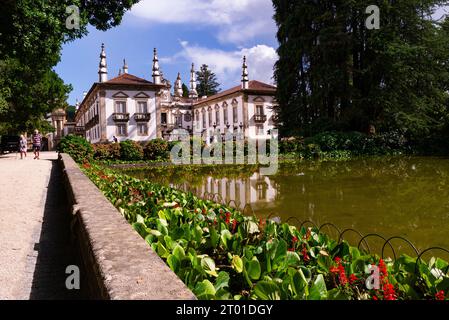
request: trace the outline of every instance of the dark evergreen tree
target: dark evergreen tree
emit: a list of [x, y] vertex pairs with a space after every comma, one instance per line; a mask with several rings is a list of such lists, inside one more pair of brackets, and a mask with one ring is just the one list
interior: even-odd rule
[[189, 90], [187, 86], [183, 83], [182, 85], [183, 95], [181, 96], [185, 97], [189, 97]]
[[216, 75], [210, 70], [206, 64], [203, 64], [200, 68], [200, 70], [196, 72], [197, 78], [197, 90], [199, 97], [206, 96], [210, 96], [215, 94], [219, 92], [219, 88], [220, 84], [218, 83]]
[[[283, 135], [301, 134], [310, 135], [327, 129], [367, 131], [372, 124], [381, 130], [398, 129], [412, 136], [428, 134], [429, 130], [442, 127], [447, 119], [447, 103], [449, 52], [449, 37], [440, 24], [430, 18], [436, 6], [446, 5], [449, 1], [421, 0], [397, 1], [347, 0], [323, 1], [297, 0], [273, 0], [275, 11], [274, 17], [278, 27], [279, 59], [275, 67], [275, 77], [278, 86], [279, 116], [280, 128]], [[380, 10], [380, 29], [369, 30], [365, 24], [367, 17], [366, 8], [371, 5], [377, 5]]]

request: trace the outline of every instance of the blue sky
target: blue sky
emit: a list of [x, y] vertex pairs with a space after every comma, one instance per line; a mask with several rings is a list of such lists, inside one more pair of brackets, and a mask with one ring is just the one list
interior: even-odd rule
[[272, 18], [273, 12], [271, 0], [172, 0], [163, 2], [155, 0], [142, 0], [126, 13], [120, 26], [103, 32], [90, 27], [88, 36], [63, 46], [61, 62], [54, 69], [66, 83], [72, 84], [73, 88], [68, 101], [73, 105], [77, 99], [81, 102], [84, 91], [88, 91], [92, 84], [98, 80], [98, 66], [101, 43], [105, 42], [109, 78], [116, 77], [125, 57], [129, 68], [129, 73], [151, 80], [151, 72], [153, 48], [157, 48], [161, 66], [165, 76], [173, 83], [180, 71], [183, 82], [188, 84], [190, 67], [193, 61], [197, 67], [203, 63], [207, 63], [217, 75], [223, 90], [239, 83], [241, 71], [241, 59], [243, 55], [247, 56], [249, 66], [250, 78], [272, 83], [272, 67], [277, 58], [276, 28]]
[[[125, 57], [131, 74], [151, 80], [151, 72], [153, 48], [157, 48], [164, 76], [174, 83], [178, 72], [181, 72], [183, 82], [188, 84], [189, 80], [191, 63], [194, 62], [197, 68], [204, 63], [208, 64], [217, 75], [222, 89], [226, 89], [239, 83], [241, 72], [241, 60], [243, 55], [247, 55], [250, 78], [272, 83], [273, 66], [277, 58], [276, 26], [272, 18], [274, 11], [270, 0], [142, 0], [126, 13], [120, 26], [104, 32], [91, 28], [87, 36], [64, 46], [61, 60], [55, 69], [65, 82], [72, 84], [73, 88], [68, 101], [73, 106], [77, 98], [81, 102], [84, 91], [88, 91], [93, 83], [98, 80], [98, 66], [101, 43], [105, 43], [106, 49], [109, 78], [116, 77]], [[437, 12], [436, 17], [440, 16], [448, 11], [441, 9]]]

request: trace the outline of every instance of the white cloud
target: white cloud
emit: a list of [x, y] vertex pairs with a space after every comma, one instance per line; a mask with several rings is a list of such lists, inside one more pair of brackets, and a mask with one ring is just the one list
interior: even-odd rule
[[203, 64], [207, 64], [217, 76], [219, 81], [222, 85], [222, 90], [239, 84], [241, 79], [242, 57], [246, 55], [250, 80], [258, 80], [272, 85], [273, 67], [278, 58], [275, 48], [264, 45], [259, 45], [249, 48], [245, 48], [234, 51], [226, 51], [219, 49], [214, 49], [203, 47], [196, 45], [192, 45], [185, 41], [181, 41], [182, 50], [173, 56], [162, 58], [166, 63], [195, 63], [196, 69]]
[[155, 0], [143, 0], [131, 8], [131, 14], [156, 23], [177, 24], [189, 24], [193, 26], [213, 26], [218, 28], [217, 37], [220, 41], [240, 44], [261, 35], [274, 35], [276, 29], [275, 24], [272, 18], [274, 11], [271, 0], [171, 0], [167, 1]]

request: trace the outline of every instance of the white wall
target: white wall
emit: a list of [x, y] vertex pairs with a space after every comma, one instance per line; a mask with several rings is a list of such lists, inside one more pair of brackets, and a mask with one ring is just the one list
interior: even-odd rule
[[[117, 94], [119, 91], [107, 90], [105, 99], [106, 103], [107, 139], [112, 142], [115, 135], [119, 141], [129, 140], [140, 141], [148, 141], [157, 137], [156, 126], [156, 100], [154, 91], [143, 91], [150, 98], [133, 98], [142, 91], [133, 91], [127, 90], [121, 91], [129, 97], [125, 98], [113, 97], [113, 95]], [[115, 111], [115, 101], [126, 101], [126, 112], [129, 113], [129, 120], [127, 123], [128, 127], [127, 130], [128, 136], [125, 137], [116, 135], [116, 125], [118, 122], [113, 121], [112, 115]], [[135, 120], [134, 115], [137, 110], [137, 101], [146, 101], [148, 111], [151, 115], [150, 121], [148, 123], [148, 136], [139, 136], [137, 130], [137, 123]]]
[[[249, 127], [248, 138], [252, 139], [259, 138], [268, 139], [272, 136], [267, 134], [268, 130], [274, 129], [273, 117], [274, 113], [271, 108], [273, 107], [273, 97], [269, 96], [260, 96], [250, 95], [248, 98], [248, 113]], [[256, 112], [256, 105], [264, 105], [264, 113], [267, 117], [267, 122], [263, 123], [264, 129], [264, 135], [260, 136], [256, 134], [256, 123], [254, 120], [254, 116]], [[260, 100], [261, 97], [266, 102], [256, 101], [253, 100]]]

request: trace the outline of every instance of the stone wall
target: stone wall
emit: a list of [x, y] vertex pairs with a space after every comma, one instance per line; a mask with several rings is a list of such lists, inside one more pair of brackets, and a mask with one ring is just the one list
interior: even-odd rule
[[73, 214], [71, 228], [73, 239], [76, 243], [83, 263], [81, 278], [81, 286], [87, 286], [88, 295], [93, 299], [109, 299], [132, 300], [136, 299], [163, 300], [181, 299], [190, 300], [196, 299], [194, 295], [176, 275], [138, 234], [112, 204], [108, 201], [97, 187], [81, 171], [71, 157], [65, 154], [61, 154], [60, 159], [64, 173], [65, 184]]

